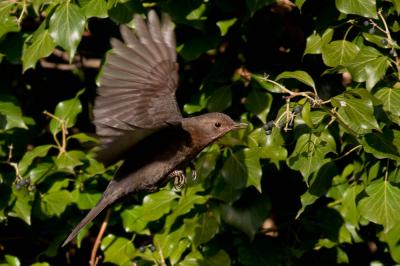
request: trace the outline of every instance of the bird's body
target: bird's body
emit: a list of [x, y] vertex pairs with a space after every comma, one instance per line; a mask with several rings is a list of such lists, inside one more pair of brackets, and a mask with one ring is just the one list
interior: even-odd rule
[[149, 11], [149, 22], [147, 26], [141, 17], [135, 16], [138, 38], [128, 28], [121, 28], [121, 33], [127, 45], [115, 40], [111, 41], [114, 49], [109, 56], [100, 81], [99, 96], [96, 100], [94, 112], [96, 129], [102, 144], [98, 159], [106, 165], [125, 159], [97, 204], [75, 228], [64, 242], [63, 247], [77, 235], [81, 228], [91, 221], [105, 208], [120, 198], [130, 193], [145, 189], [153, 190], [169, 176], [175, 169], [182, 169], [204, 148], [231, 130], [241, 128], [242, 124], [235, 123], [230, 117], [221, 113], [210, 113], [188, 118], [183, 118], [180, 113], [175, 99], [175, 92], [177, 85], [177, 70], [175, 44], [172, 23], [169, 17], [165, 16], [161, 24], [154, 11]]

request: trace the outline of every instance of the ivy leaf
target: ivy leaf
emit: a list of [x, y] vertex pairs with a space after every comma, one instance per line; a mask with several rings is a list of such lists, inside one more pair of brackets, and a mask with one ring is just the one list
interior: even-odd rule
[[379, 51], [372, 47], [368, 46], [364, 46], [353, 60], [346, 62], [345, 66], [351, 74], [353, 79], [358, 82], [362, 82], [366, 81], [366, 86], [368, 90], [375, 86], [378, 81], [385, 75], [387, 69], [390, 65], [389, 58], [385, 56]]
[[390, 159], [400, 161], [400, 131], [396, 130], [384, 129], [383, 133], [375, 132], [364, 135], [361, 142], [365, 151], [372, 154], [374, 156], [379, 159], [389, 158]]
[[77, 150], [73, 150], [71, 151], [63, 152], [55, 159], [55, 163], [58, 168], [58, 169], [65, 170], [69, 172], [73, 173], [75, 167], [83, 164], [82, 160], [87, 156], [84, 152]]
[[272, 95], [268, 93], [262, 91], [258, 89], [252, 89], [248, 96], [246, 97], [245, 106], [246, 109], [255, 115], [264, 123], [266, 123], [266, 119], [271, 107], [272, 103]]
[[[74, 98], [60, 102], [57, 104], [54, 115], [66, 123], [66, 127], [69, 128], [73, 126], [76, 122], [77, 116], [82, 110], [82, 106], [79, 97], [83, 92], [83, 90], [82, 90], [78, 92]], [[61, 131], [61, 122], [53, 118], [50, 122], [50, 130], [54, 136], [55, 135]]]
[[43, 213], [47, 215], [48, 216], [59, 216], [64, 212], [66, 207], [72, 202], [72, 198], [71, 193], [65, 190], [56, 190], [54, 191], [50, 191], [42, 196], [40, 203], [40, 207]]
[[20, 266], [21, 264], [20, 259], [19, 261], [18, 257], [6, 254], [4, 257], [7, 263], [6, 265], [11, 266]]
[[226, 182], [230, 184], [237, 189], [241, 189], [250, 186], [254, 186], [257, 190], [261, 192], [261, 180], [262, 172], [259, 160], [259, 156], [258, 149], [247, 149], [241, 150], [231, 154], [225, 162], [221, 171], [222, 176]]
[[81, 192], [78, 190], [74, 190], [72, 193], [72, 198], [75, 200], [73, 200], [77, 205], [79, 209], [84, 210], [88, 210], [94, 207], [98, 201], [101, 197], [102, 194], [100, 193], [95, 193]]
[[106, 18], [108, 9], [107, 2], [104, 0], [91, 0], [87, 1], [80, 1], [81, 6], [83, 12], [86, 17], [86, 18], [97, 17], [102, 18]]
[[229, 255], [223, 250], [219, 250], [216, 254], [212, 256], [204, 257], [201, 253], [197, 251], [193, 251], [187, 255], [186, 256], [178, 265], [179, 266], [196, 266], [194, 265], [211, 266], [215, 265], [222, 266], [227, 266], [232, 265]]
[[132, 208], [124, 210], [121, 214], [123, 225], [126, 232], [140, 232], [144, 229], [148, 222], [154, 221], [159, 219], [165, 214], [169, 212], [176, 201], [174, 200], [178, 198], [178, 195], [172, 191], [163, 190], [156, 193], [150, 194], [146, 196], [143, 200], [143, 204], [139, 206], [135, 206]]
[[[5, 95], [2, 95], [0, 103], [0, 128], [3, 129], [8, 130], [14, 128], [21, 128], [26, 129], [28, 128], [24, 120], [24, 119], [21, 108], [16, 104], [15, 99], [12, 98]], [[2, 118], [2, 116], [5, 116], [5, 119]]]
[[328, 132], [324, 131], [318, 135], [311, 133], [301, 135], [297, 140], [295, 148], [293, 152], [287, 160], [288, 166], [294, 170], [299, 170], [302, 174], [306, 181], [310, 174], [316, 171], [323, 165], [330, 160], [325, 158], [327, 153], [331, 152], [335, 152], [336, 148], [335, 140]]
[[380, 99], [383, 103], [383, 109], [388, 112], [394, 115], [400, 116], [400, 88], [394, 89], [396, 88], [382, 88], [377, 91], [374, 95], [376, 98]]
[[102, 240], [101, 244], [101, 248], [104, 253], [104, 262], [112, 263], [118, 265], [131, 265], [131, 259], [135, 258], [136, 252], [132, 242], [125, 238], [116, 236], [111, 234], [109, 234]]
[[31, 225], [31, 212], [32, 208], [33, 196], [28, 193], [25, 189], [23, 189], [17, 190], [13, 185], [12, 191], [16, 198], [16, 200], [11, 210], [8, 214], [10, 216], [19, 218], [29, 225]]
[[44, 30], [41, 26], [32, 36], [32, 37], [27, 39], [27, 40], [24, 44], [22, 56], [23, 68], [23, 72], [30, 68], [34, 68], [37, 61], [42, 58], [50, 55], [55, 47], [55, 43], [51, 37], [48, 30]]
[[328, 28], [323, 34], [322, 36], [315, 32], [307, 38], [307, 41], [306, 48], [303, 55], [310, 54], [321, 54], [323, 49], [324, 45], [328, 44], [332, 39], [334, 31], [332, 28]]
[[315, 88], [316, 90], [314, 81], [312, 78], [307, 72], [297, 70], [299, 71], [287, 71], [283, 72], [276, 77], [276, 80], [289, 79], [295, 79], [302, 83], [307, 85], [314, 89], [315, 91]]
[[201, 215], [196, 220], [196, 222], [194, 230], [194, 236], [192, 240], [193, 244], [197, 247], [202, 244], [207, 242], [213, 238], [218, 232], [219, 228], [219, 224], [217, 220], [214, 215], [211, 214], [213, 213], [205, 213]]
[[230, 27], [234, 25], [237, 20], [237, 18], [233, 18], [231, 19], [219, 21], [216, 23], [220, 30], [221, 34], [221, 36], [225, 36], [229, 30]]
[[380, 128], [374, 115], [374, 111], [372, 99], [370, 94], [366, 90], [361, 89], [357, 90], [353, 90], [339, 95], [332, 98], [332, 105], [338, 108], [338, 113], [342, 121], [350, 128], [356, 133], [362, 135], [370, 132], [374, 129], [380, 131]]
[[208, 177], [215, 168], [217, 160], [220, 154], [220, 149], [218, 145], [213, 145], [200, 155], [196, 161], [196, 169], [199, 180], [203, 180]]
[[400, 212], [400, 189], [392, 185], [387, 181], [380, 180], [373, 183], [366, 188], [366, 193], [369, 195], [359, 201], [358, 206], [361, 215], [368, 220], [375, 223], [384, 225], [384, 231], [387, 232], [400, 222], [400, 216], [398, 215]]
[[46, 156], [48, 152], [53, 146], [54, 145], [42, 145], [36, 147], [30, 151], [28, 151], [25, 153], [23, 157], [18, 164], [18, 169], [23, 176], [28, 169], [28, 168], [32, 163], [34, 159], [38, 157], [42, 157]]
[[382, 232], [380, 235], [380, 240], [385, 242], [388, 244], [390, 253], [394, 261], [395, 261], [400, 264], [400, 224], [396, 224], [395, 226], [386, 232]]
[[14, 11], [12, 11], [14, 8], [14, 4], [15, 3], [3, 1], [5, 2], [0, 3], [0, 38], [1, 38], [9, 32], [17, 32], [20, 30], [17, 19], [15, 16], [10, 16], [10, 14]]
[[345, 14], [352, 14], [359, 15], [364, 17], [368, 17], [377, 19], [376, 2], [376, 0], [337, 0], [335, 1], [337, 9], [341, 12]]
[[232, 101], [232, 94], [231, 87], [229, 86], [224, 86], [213, 91], [207, 100], [207, 109], [211, 112], [220, 112], [226, 109], [231, 105]]
[[344, 40], [337, 40], [323, 46], [322, 57], [325, 65], [332, 67], [341, 66], [345, 65], [353, 60], [357, 55], [360, 49], [357, 45], [348, 41]]
[[266, 80], [265, 76], [256, 74], [252, 74], [251, 77], [261, 88], [265, 89], [270, 92], [275, 93], [283, 93], [282, 89], [278, 86], [277, 85], [272, 83], [267, 80]]
[[85, 17], [81, 9], [75, 4], [69, 1], [65, 1], [56, 8], [50, 19], [49, 31], [51, 36], [57, 45], [59, 45], [66, 50], [69, 56], [70, 61], [72, 61], [76, 51], [78, 45], [82, 37], [83, 32], [85, 24]]
[[38, 184], [44, 181], [45, 178], [51, 174], [55, 172], [54, 164], [52, 163], [42, 162], [38, 164], [37, 164], [29, 171], [29, 175], [31, 183], [34, 184]]
[[358, 224], [360, 216], [359, 210], [357, 208], [356, 202], [357, 196], [362, 190], [362, 186], [360, 185], [353, 185], [349, 187], [348, 187], [344, 193], [342, 199], [342, 204], [340, 208], [340, 212], [343, 217], [345, 220], [358, 228]]
[[275, 128], [273, 128], [271, 134], [266, 136], [265, 142], [259, 150], [260, 158], [267, 159], [268, 159], [278, 167], [279, 167], [279, 161], [283, 161], [286, 160], [288, 154], [286, 148], [284, 147], [285, 143], [279, 129]]

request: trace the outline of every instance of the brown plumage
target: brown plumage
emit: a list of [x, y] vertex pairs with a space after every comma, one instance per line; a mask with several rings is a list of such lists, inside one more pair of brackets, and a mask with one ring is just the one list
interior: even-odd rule
[[96, 130], [102, 145], [97, 158], [107, 166], [122, 159], [125, 160], [106, 189], [98, 203], [74, 229], [62, 245], [64, 246], [73, 239], [84, 226], [91, 221], [105, 208], [120, 198], [135, 191], [155, 188], [163, 181], [176, 169], [181, 169], [193, 159], [202, 149], [228, 132], [235, 129], [242, 128], [244, 124], [235, 123], [229, 116], [221, 113], [211, 113], [183, 119], [174, 96], [178, 83], [178, 65], [176, 61], [176, 46], [172, 21], [168, 15], [163, 15], [161, 23], [155, 11], [149, 11], [147, 25], [139, 15], [135, 15], [134, 20], [136, 28], [136, 35], [126, 26], [121, 26], [121, 34], [125, 43], [115, 39], [111, 41], [113, 49], [107, 58], [100, 81], [99, 95], [96, 99], [94, 111]]

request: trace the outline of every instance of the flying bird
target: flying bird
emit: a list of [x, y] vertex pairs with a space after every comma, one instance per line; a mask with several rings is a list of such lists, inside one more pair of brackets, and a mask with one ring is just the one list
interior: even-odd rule
[[96, 158], [107, 166], [124, 159], [124, 161], [113, 177], [102, 196], [96, 205], [73, 230], [63, 244], [63, 247], [72, 240], [86, 224], [93, 220], [100, 212], [117, 200], [126, 195], [133, 192], [146, 189], [153, 190], [171, 177], [175, 177], [178, 185], [185, 181], [183, 169], [207, 146], [231, 130], [243, 128], [246, 124], [234, 122], [229, 116], [221, 113], [209, 113], [197, 116], [184, 118], [179, 110], [175, 95], [178, 84], [178, 69], [174, 28], [171, 18], [167, 14], [162, 15], [161, 22], [155, 11], [151, 10], [148, 14], [147, 24], [140, 15], [134, 15], [135, 33], [126, 26], [121, 26], [120, 30], [124, 43], [116, 39], [111, 40], [112, 49], [103, 68], [94, 108], [94, 122], [101, 146]]

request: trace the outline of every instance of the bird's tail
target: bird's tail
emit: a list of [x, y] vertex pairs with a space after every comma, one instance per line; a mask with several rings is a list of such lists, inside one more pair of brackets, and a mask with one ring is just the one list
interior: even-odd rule
[[63, 247], [76, 237], [80, 230], [87, 224], [97, 217], [99, 213], [105, 209], [109, 204], [111, 202], [106, 198], [108, 197], [102, 197], [99, 201], [94, 208], [92, 208], [89, 212], [73, 230], [69, 235], [62, 245], [62, 247]]

